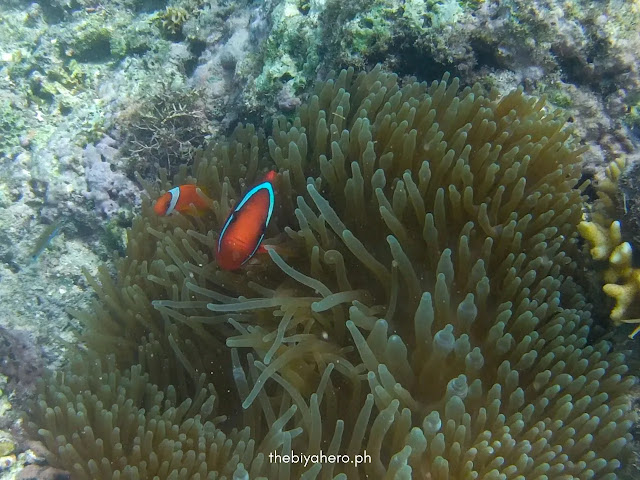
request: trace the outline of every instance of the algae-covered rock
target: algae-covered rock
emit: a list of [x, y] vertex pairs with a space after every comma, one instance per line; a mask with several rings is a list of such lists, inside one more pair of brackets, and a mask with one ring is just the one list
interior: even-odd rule
[[14, 441], [9, 433], [2, 430], [0, 430], [0, 458], [11, 454], [15, 451], [16, 446]]
[[320, 29], [319, 18], [322, 2], [311, 2], [303, 4], [296, 0], [285, 0], [276, 7], [271, 14], [271, 20], [273, 27], [265, 43], [264, 47], [262, 73], [256, 78], [256, 88], [259, 94], [273, 94], [279, 90], [283, 84], [290, 81], [296, 90], [300, 90], [309, 81], [320, 61], [319, 54]]
[[74, 28], [66, 46], [65, 55], [84, 61], [99, 61], [108, 58], [111, 54], [110, 44], [112, 33], [111, 29], [107, 26], [103, 15], [98, 14], [88, 17]]

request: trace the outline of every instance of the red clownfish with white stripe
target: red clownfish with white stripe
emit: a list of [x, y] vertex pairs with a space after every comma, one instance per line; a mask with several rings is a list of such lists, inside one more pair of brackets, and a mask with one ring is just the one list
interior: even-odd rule
[[261, 245], [267, 227], [272, 217], [275, 201], [274, 185], [277, 175], [275, 171], [269, 171], [262, 180], [248, 191], [236, 205], [230, 213], [223, 226], [217, 243], [216, 258], [219, 267], [226, 270], [235, 270], [241, 267], [258, 252], [265, 253], [266, 249]]
[[190, 213], [192, 204], [198, 213], [206, 209], [210, 208], [200, 192], [200, 195], [197, 191], [198, 187], [192, 184], [186, 184], [173, 188], [161, 196], [153, 206], [155, 213], [162, 216], [171, 214], [175, 211], [181, 213]]

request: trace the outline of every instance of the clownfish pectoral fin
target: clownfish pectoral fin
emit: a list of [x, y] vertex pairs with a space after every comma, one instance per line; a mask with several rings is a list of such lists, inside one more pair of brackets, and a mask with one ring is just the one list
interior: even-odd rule
[[182, 213], [184, 213], [195, 217], [199, 217], [204, 215], [207, 209], [199, 208], [191, 202], [186, 209], [184, 209]]
[[196, 202], [198, 203], [197, 207], [202, 209], [206, 209], [213, 210], [214, 202], [208, 195], [207, 190], [201, 187], [197, 187], [195, 191], [197, 196], [201, 202]]
[[257, 252], [268, 253], [268, 250], [272, 250], [279, 256], [285, 259], [295, 257], [298, 255], [297, 251], [291, 244], [285, 243], [278, 243], [276, 244], [268, 244], [264, 246], [261, 245]]
[[209, 197], [207, 195], [203, 189], [199, 187], [192, 190], [190, 195], [187, 200], [189, 203], [185, 209], [184, 208], [184, 213], [189, 213], [190, 215], [199, 217], [203, 215], [208, 211], [213, 210], [213, 200]]
[[263, 245], [261, 244], [257, 249], [256, 253], [268, 254], [268, 250], [272, 250], [279, 256], [288, 257], [293, 255], [293, 251], [285, 245], [281, 244], [271, 244]]

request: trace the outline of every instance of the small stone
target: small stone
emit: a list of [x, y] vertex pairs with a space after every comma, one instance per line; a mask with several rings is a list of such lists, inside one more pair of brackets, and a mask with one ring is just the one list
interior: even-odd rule
[[9, 469], [15, 464], [16, 460], [16, 456], [12, 454], [11, 455], [1, 456], [0, 459], [0, 471], [8, 470]]
[[30, 465], [21, 471], [18, 477], [18, 480], [69, 480], [70, 476], [68, 472], [56, 469], [52, 467], [42, 467], [34, 465]]
[[48, 452], [45, 446], [41, 442], [33, 440], [26, 441], [27, 450], [25, 452], [25, 464], [44, 464], [46, 461], [46, 457]]
[[6, 432], [0, 431], [0, 457], [4, 457], [14, 452], [15, 448], [15, 444], [12, 439], [7, 436]]
[[237, 60], [235, 56], [230, 52], [226, 51], [221, 54], [220, 59], [220, 63], [223, 69], [228, 70], [234, 70], [236, 66]]

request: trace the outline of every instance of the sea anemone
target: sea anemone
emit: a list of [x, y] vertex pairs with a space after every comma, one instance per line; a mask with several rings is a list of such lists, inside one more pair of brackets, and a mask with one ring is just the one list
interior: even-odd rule
[[[378, 67], [368, 73], [343, 72], [321, 85], [292, 121], [274, 119], [269, 137], [251, 126], [239, 126], [230, 138], [199, 154], [191, 168], [183, 167], [171, 182], [161, 178], [164, 191], [175, 184], [196, 183], [213, 199], [210, 214], [155, 217], [148, 201], [130, 231], [126, 257], [119, 261], [115, 281], [104, 269], [92, 283], [99, 296], [91, 313], [75, 313], [87, 324], [81, 340], [89, 352], [79, 355], [67, 375], [57, 374], [43, 390], [30, 418], [54, 455], [50, 461], [73, 472], [74, 478], [432, 478], [549, 478], [614, 479], [630, 435], [628, 390], [633, 383], [621, 353], [612, 353], [608, 342], [589, 345], [590, 310], [576, 282], [577, 226], [581, 219], [580, 149], [564, 128], [563, 116], [517, 90], [503, 97], [483, 94], [479, 85], [460, 89], [457, 79], [425, 84], [411, 79], [403, 83]], [[278, 206], [267, 234], [267, 252], [239, 271], [219, 270], [213, 255], [218, 230], [235, 201], [270, 167], [278, 170]], [[366, 455], [363, 463], [280, 463], [268, 454], [319, 454]], [[150, 182], [146, 185], [152, 196], [161, 194]]]

